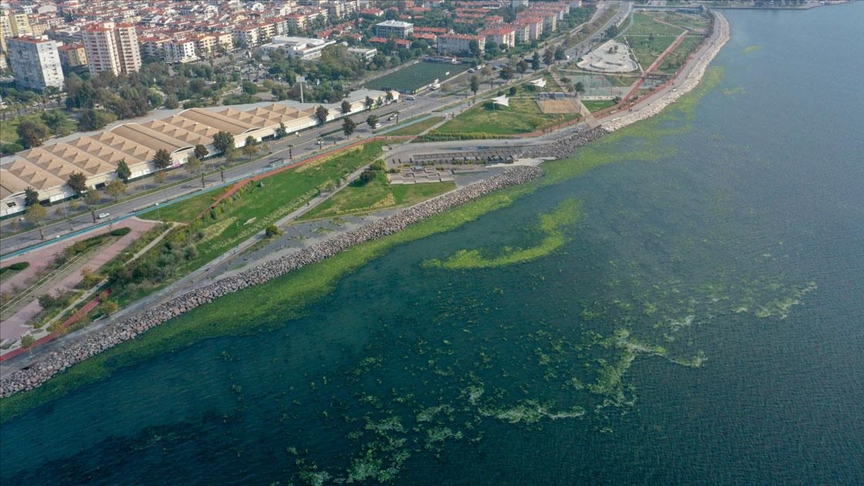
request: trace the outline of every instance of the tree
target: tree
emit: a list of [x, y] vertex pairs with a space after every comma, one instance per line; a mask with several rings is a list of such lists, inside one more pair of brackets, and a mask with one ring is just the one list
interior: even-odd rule
[[511, 86], [509, 90], [509, 94], [511, 97], [516, 95], [518, 90], [516, 86]]
[[554, 51], [550, 49], [548, 49], [544, 52], [543, 57], [543, 62], [547, 65], [551, 65], [553, 64], [555, 60], [554, 55]]
[[43, 205], [35, 204], [37, 205], [30, 206], [26, 209], [25, 218], [27, 221], [37, 226], [39, 230], [40, 234], [40, 239], [44, 241], [44, 235], [42, 230], [41, 223], [47, 216], [47, 210]]
[[516, 64], [516, 69], [520, 74], [524, 74], [527, 70], [529, 66], [527, 62], [523, 59]]
[[271, 224], [272, 225], [268, 225], [265, 229], [265, 237], [270, 238], [281, 235], [282, 233], [280, 229], [275, 225]]
[[171, 156], [169, 152], [165, 149], [159, 149], [155, 154], [153, 160], [154, 164], [157, 169], [162, 170], [167, 168], [171, 166], [172, 162]]
[[535, 51], [532, 56], [531, 67], [532, 70], [535, 71], [539, 70], [541, 66], [540, 61], [540, 57], [539, 53]]
[[114, 179], [105, 186], [104, 192], [110, 196], [116, 201], [126, 192], [126, 185], [119, 179]]
[[364, 104], [365, 107], [368, 111], [368, 109], [372, 109], [375, 103], [373, 99], [371, 97], [367, 96], [365, 99]]
[[508, 80], [513, 78], [515, 74], [515, 70], [512, 66], [508, 65], [506, 65], [501, 69], [500, 73], [500, 77], [503, 79]]
[[31, 148], [41, 146], [43, 141], [50, 133], [47, 126], [40, 122], [25, 120], [20, 123], [16, 130], [17, 135], [19, 136], [23, 143], [25, 148]]
[[93, 206], [98, 205], [101, 201], [101, 197], [95, 187], [92, 187], [87, 190], [85, 197], [85, 201], [88, 205]]
[[191, 174], [195, 174], [202, 167], [202, 163], [200, 159], [193, 154], [193, 156], [189, 157], [184, 165], [185, 169]]
[[59, 110], [54, 109], [52, 110], [43, 112], [40, 114], [40, 118], [49, 129], [54, 133], [58, 135], [64, 135], [67, 133], [62, 133], [64, 124], [67, 122], [67, 118], [65, 114]]
[[475, 75], [470, 78], [470, 89], [473, 93], [475, 97], [476, 95], [479, 90], [480, 86], [480, 82], [479, 78]]
[[581, 94], [585, 92], [585, 87], [582, 81], [575, 83], [574, 88], [577, 94]]
[[72, 172], [67, 180], [67, 185], [79, 196], [86, 191], [88, 187], [87, 183], [87, 179], [86, 175], [82, 172]]
[[476, 58], [480, 58], [482, 56], [482, 52], [480, 48], [478, 40], [471, 40], [468, 44], [468, 49], [472, 57]]
[[26, 334], [20, 337], [20, 345], [22, 349], [29, 349], [34, 346], [36, 341], [34, 337], [30, 334]]
[[128, 182], [132, 175], [131, 170], [126, 162], [124, 158], [119, 161], [115, 172], [118, 178], [125, 183], [129, 183]]
[[386, 92], [385, 99], [387, 103], [394, 101], [394, 95], [392, 91], [389, 90]]
[[352, 107], [351, 108], [351, 103], [346, 100], [343, 100], [340, 106], [340, 108], [343, 114], [346, 114], [350, 112]]
[[329, 110], [321, 105], [319, 105], [316, 109], [314, 114], [316, 118], [320, 124], [324, 124], [326, 122], [329, 115]]
[[369, 126], [373, 128], [375, 128], [379, 121], [379, 117], [375, 115], [370, 115], [367, 119], [366, 121]]
[[346, 117], [343, 122], [343, 131], [346, 137], [350, 137], [351, 134], [355, 131], [357, 124], [350, 118]]
[[276, 129], [275, 134], [274, 134], [277, 139], [287, 136], [287, 128], [284, 123], [280, 121], [279, 127]]
[[160, 185], [165, 181], [167, 176], [166, 176], [165, 172], [161, 171], [159, 171], [154, 174], [154, 181], [155, 183]]
[[616, 25], [612, 25], [606, 30], [605, 34], [604, 34], [607, 39], [611, 39], [617, 36], [618, 34], [618, 29]]
[[245, 141], [245, 144], [242, 149], [244, 154], [250, 159], [254, 155], [259, 151], [258, 141], [252, 136], [248, 136]]
[[79, 119], [78, 126], [79, 130], [84, 131], [90, 131], [99, 130], [103, 128], [111, 121], [111, 117], [107, 113], [90, 108], [83, 110]]
[[227, 153], [231, 149], [235, 148], [235, 142], [234, 137], [230, 132], [221, 131], [214, 134], [213, 139], [213, 144], [217, 151], [221, 153]]
[[202, 160], [203, 159], [209, 155], [209, 151], [208, 150], [205, 146], [201, 144], [197, 144], [194, 148], [193, 155], [200, 160]]
[[105, 314], [109, 316], [115, 313], [119, 310], [120, 306], [116, 301], [107, 299], [102, 302], [100, 306], [100, 310]]
[[564, 47], [559, 45], [554, 51], [554, 59], [557, 61], [565, 60], [566, 58], [566, 53]]
[[27, 187], [25, 190], [25, 207], [28, 207], [39, 204], [39, 193], [32, 187]]

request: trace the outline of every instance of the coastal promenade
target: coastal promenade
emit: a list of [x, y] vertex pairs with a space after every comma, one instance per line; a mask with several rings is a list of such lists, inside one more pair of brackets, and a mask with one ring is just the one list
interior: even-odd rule
[[[25, 368], [8, 373], [0, 379], [0, 398], [37, 387], [56, 374], [75, 364], [140, 334], [151, 328], [220, 297], [254, 285], [261, 284], [298, 268], [328, 258], [349, 247], [398, 232], [406, 226], [501, 188], [524, 183], [542, 176], [542, 170], [528, 166], [515, 166], [498, 175], [400, 211], [393, 215], [338, 235], [289, 255], [200, 287], [118, 322], [79, 337], [37, 357]], [[694, 55], [693, 60], [679, 74], [676, 86], [669, 85], [644, 98], [625, 114], [614, 114], [601, 121], [601, 127], [585, 130], [583, 126], [572, 126], [538, 137], [524, 155], [528, 157], [555, 159], [567, 157], [583, 145], [599, 138], [607, 133], [655, 115], [682, 95], [696, 87], [710, 62], [729, 39], [730, 29], [725, 17], [714, 11], [717, 21], [711, 37]]]

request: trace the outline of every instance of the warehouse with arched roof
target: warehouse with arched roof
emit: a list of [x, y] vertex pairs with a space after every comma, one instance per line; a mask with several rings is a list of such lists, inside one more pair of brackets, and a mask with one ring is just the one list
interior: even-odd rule
[[[292, 102], [260, 103], [251, 106], [215, 109], [195, 108], [182, 110], [170, 116], [141, 123], [123, 123], [102, 132], [82, 136], [27, 150], [4, 159], [0, 172], [0, 218], [24, 211], [24, 192], [29, 187], [35, 188], [43, 202], [56, 202], [70, 197], [75, 193], [65, 184], [72, 173], [79, 172], [85, 174], [89, 186], [98, 188], [114, 179], [119, 162], [124, 160], [131, 170], [133, 179], [153, 173], [156, 169], [152, 161], [157, 151], [164, 150], [171, 154], [172, 166], [182, 165], [192, 154], [196, 145], [204, 145], [212, 155], [218, 153], [213, 144], [214, 136], [222, 130], [234, 136], [236, 147], [242, 147], [250, 135], [258, 141], [275, 136], [281, 124], [289, 134], [318, 124], [314, 105], [302, 105]], [[370, 98], [384, 102], [387, 93], [382, 91], [363, 90], [350, 94], [357, 99]], [[326, 105], [335, 118], [343, 115], [336, 104]], [[362, 111], [365, 107], [353, 100], [352, 112]]]

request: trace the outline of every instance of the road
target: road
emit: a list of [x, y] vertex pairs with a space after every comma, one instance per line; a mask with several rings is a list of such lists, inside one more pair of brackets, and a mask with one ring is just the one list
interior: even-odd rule
[[[217, 190], [249, 176], [267, 171], [270, 164], [289, 158], [290, 151], [296, 160], [301, 160], [324, 150], [348, 142], [341, 133], [341, 121], [337, 121], [275, 141], [268, 142], [271, 153], [254, 161], [233, 166], [224, 170], [224, 183], [219, 172], [207, 174], [204, 178], [204, 188], [200, 177], [192, 180], [130, 198], [111, 206], [99, 208], [95, 214], [110, 213], [109, 217], [94, 222], [92, 213], [79, 214], [70, 218], [53, 221], [42, 228], [46, 239], [42, 241], [38, 230], [34, 229], [2, 238], [0, 260], [16, 256], [33, 248], [49, 244], [54, 240], [71, 236], [110, 224], [117, 224], [126, 218], [156, 209], [158, 219], [158, 208], [163, 204], [191, 197], [200, 192]], [[386, 116], [398, 110], [400, 122], [435, 112], [455, 112], [472, 104], [478, 99], [489, 92], [518, 81], [514, 79], [490, 87], [483, 82], [477, 96], [470, 99], [447, 95], [441, 91], [431, 91], [414, 97], [415, 101], [408, 101], [403, 97], [399, 102], [370, 111], [364, 111], [352, 116], [359, 123], [351, 140], [374, 136], [372, 129], [364, 121], [371, 113], [379, 116], [387, 129]], [[619, 2], [617, 13], [602, 27], [580, 43], [568, 50], [575, 57], [587, 51], [601, 39], [608, 26], [621, 21], [628, 15], [632, 7], [633, 2]], [[492, 61], [492, 65], [500, 65], [508, 60]], [[9, 220], [3, 223], [4, 233], [9, 227]], [[466, 78], [471, 75], [466, 72], [457, 77]], [[334, 131], [340, 131], [337, 135], [323, 135]], [[294, 146], [289, 152], [289, 143]], [[540, 142], [547, 139], [541, 137]]]

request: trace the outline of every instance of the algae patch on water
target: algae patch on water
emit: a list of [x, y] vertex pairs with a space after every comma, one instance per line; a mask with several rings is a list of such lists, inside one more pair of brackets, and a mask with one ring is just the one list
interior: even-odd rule
[[444, 260], [433, 259], [423, 262], [423, 267], [437, 267], [449, 269], [491, 268], [521, 263], [537, 259], [548, 255], [565, 244], [567, 240], [564, 234], [564, 229], [574, 223], [580, 217], [580, 202], [575, 199], [568, 199], [558, 204], [551, 212], [540, 215], [536, 230], [544, 236], [537, 245], [529, 248], [516, 248], [505, 246], [497, 255], [489, 256], [492, 252], [473, 249], [469, 250], [460, 250]]

